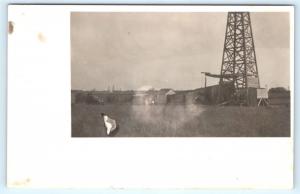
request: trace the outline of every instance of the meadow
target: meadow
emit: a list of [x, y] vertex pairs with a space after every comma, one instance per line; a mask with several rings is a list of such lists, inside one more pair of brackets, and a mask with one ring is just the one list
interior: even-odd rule
[[194, 105], [147, 105], [117, 104], [98, 105], [86, 104], [72, 104], [72, 137], [107, 137], [103, 121], [100, 113], [105, 113], [118, 122], [119, 130], [115, 137], [290, 137], [290, 108], [282, 106], [280, 107], [254, 107], [232, 106], [216, 106]]

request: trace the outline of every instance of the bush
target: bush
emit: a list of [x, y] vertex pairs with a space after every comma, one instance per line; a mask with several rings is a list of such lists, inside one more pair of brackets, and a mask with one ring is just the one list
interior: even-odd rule
[[273, 93], [282, 92], [287, 92], [288, 90], [283, 87], [275, 87], [277, 88], [272, 88], [268, 91], [272, 93], [275, 92]]

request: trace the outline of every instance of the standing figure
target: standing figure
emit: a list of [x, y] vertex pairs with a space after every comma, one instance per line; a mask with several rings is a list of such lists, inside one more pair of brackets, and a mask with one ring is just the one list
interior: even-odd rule
[[113, 119], [109, 117], [104, 113], [101, 113], [101, 117], [102, 116], [104, 121], [104, 125], [106, 129], [106, 132], [107, 136], [113, 136], [117, 133], [118, 129], [118, 124], [117, 126], [116, 120]]

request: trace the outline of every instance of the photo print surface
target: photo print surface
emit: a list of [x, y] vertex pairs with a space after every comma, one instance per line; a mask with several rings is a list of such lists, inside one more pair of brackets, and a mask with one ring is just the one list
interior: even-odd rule
[[71, 12], [71, 61], [72, 137], [290, 137], [290, 17], [288, 12], [173, 12], [154, 13], [150, 12]]

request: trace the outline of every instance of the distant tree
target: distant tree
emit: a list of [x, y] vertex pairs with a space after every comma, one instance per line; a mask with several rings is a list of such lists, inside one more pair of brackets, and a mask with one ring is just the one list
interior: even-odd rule
[[276, 88], [272, 88], [268, 91], [272, 93], [279, 92], [287, 92], [288, 90], [283, 87], [274, 87]]

